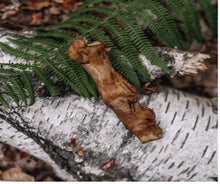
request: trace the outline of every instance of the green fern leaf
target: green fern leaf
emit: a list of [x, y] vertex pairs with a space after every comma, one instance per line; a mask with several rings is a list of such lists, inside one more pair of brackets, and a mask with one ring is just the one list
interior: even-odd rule
[[29, 42], [29, 43], [27, 42], [15, 39], [8, 38], [9, 41], [14, 44], [22, 48], [32, 50], [30, 51], [34, 51], [42, 54], [46, 54], [50, 51], [48, 50], [45, 48], [44, 48], [41, 46], [36, 45]]
[[10, 109], [10, 107], [7, 102], [4, 98], [1, 92], [0, 93], [0, 104], [4, 105], [5, 107]]
[[14, 100], [18, 107], [19, 107], [19, 99], [11, 86], [7, 83], [5, 83], [5, 84], [1, 86], [5, 91], [7, 94], [9, 96]]
[[42, 37], [52, 37], [61, 38], [65, 40], [72, 40], [77, 36], [68, 33], [65, 31], [59, 31], [55, 30], [53, 31], [49, 31], [45, 33], [42, 33], [37, 36]]
[[22, 86], [24, 85], [17, 79], [19, 78], [13, 78], [9, 80], [12, 82], [12, 83], [15, 89], [16, 89], [20, 96], [22, 101], [24, 102], [27, 107], [27, 96]]
[[53, 83], [49, 77], [47, 76], [46, 75], [44, 71], [42, 71], [44, 70], [35, 66], [33, 66], [33, 71], [38, 77], [45, 85], [49, 91], [52, 96], [56, 96], [57, 94], [56, 88], [55, 87]]
[[212, 37], [216, 37], [217, 33], [217, 10], [214, 5], [209, 1], [211, 0], [196, 0], [203, 9], [205, 14], [205, 18], [206, 18], [211, 28], [212, 36]]
[[24, 85], [24, 89], [26, 89], [28, 94], [28, 98], [30, 99], [29, 105], [33, 105], [35, 101], [34, 90], [33, 83], [31, 78], [29, 74], [27, 73], [29, 72], [25, 72], [25, 70], [23, 73], [22, 71], [20, 76], [22, 81]]
[[37, 58], [37, 56], [35, 55], [29, 54], [31, 53], [24, 52], [18, 49], [11, 47], [8, 45], [4, 43], [0, 42], [0, 48], [5, 52], [11, 55], [16, 57], [25, 59], [26, 60], [31, 60], [35, 58]]

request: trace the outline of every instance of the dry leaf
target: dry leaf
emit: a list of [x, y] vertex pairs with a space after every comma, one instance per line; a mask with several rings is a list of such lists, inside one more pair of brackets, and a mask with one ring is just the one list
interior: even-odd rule
[[36, 22], [42, 18], [42, 14], [40, 13], [36, 14], [38, 13], [33, 13], [32, 15], [33, 19], [32, 19], [31, 23], [35, 23]]
[[2, 8], [6, 6], [6, 4], [2, 3], [0, 4], [0, 8]]
[[29, 3], [28, 4], [28, 5], [24, 7], [20, 8], [22, 9], [25, 9], [37, 11], [41, 10], [43, 8], [50, 6], [50, 1], [41, 1], [43, 2]]
[[2, 173], [2, 179], [5, 181], [34, 181], [34, 177], [31, 176], [23, 172], [20, 167], [16, 165], [16, 167], [15, 168], [11, 168], [3, 172]]
[[10, 10], [5, 12], [4, 12], [1, 18], [3, 20], [7, 19], [7, 18], [12, 16], [16, 14], [17, 12], [18, 11]]
[[52, 0], [57, 3], [61, 3], [61, 4], [65, 1], [63, 0]]
[[61, 14], [61, 13], [60, 9], [54, 6], [52, 6], [49, 10], [49, 12], [53, 15], [57, 15]]

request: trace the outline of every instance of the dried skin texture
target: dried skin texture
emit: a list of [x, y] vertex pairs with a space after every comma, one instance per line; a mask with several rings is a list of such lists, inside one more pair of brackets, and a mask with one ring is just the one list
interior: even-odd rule
[[129, 82], [116, 72], [114, 68], [112, 67], [108, 57], [109, 48], [106, 48], [105, 44], [101, 41], [96, 41], [91, 44], [87, 44], [85, 37], [81, 39], [74, 40], [68, 50], [69, 57], [81, 64], [94, 80], [97, 88], [102, 99], [104, 103], [108, 106], [115, 112], [118, 117], [130, 131], [138, 137], [142, 143], [144, 143], [161, 138], [162, 134], [162, 130], [156, 125], [155, 120], [155, 115], [153, 111], [149, 108], [138, 103], [138, 93], [135, 87], [130, 84]]

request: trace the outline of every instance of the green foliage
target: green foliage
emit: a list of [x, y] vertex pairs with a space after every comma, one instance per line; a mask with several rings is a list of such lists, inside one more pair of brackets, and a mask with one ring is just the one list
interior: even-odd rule
[[[102, 40], [111, 50], [109, 54], [110, 59], [114, 68], [140, 90], [142, 85], [139, 80], [139, 76], [151, 79], [138, 54], [142, 54], [154, 64], [167, 71], [169, 70], [154, 49], [151, 43], [151, 35], [155, 38], [160, 45], [173, 48], [185, 49], [184, 41], [190, 44], [196, 39], [201, 42], [202, 36], [199, 20], [201, 15], [198, 8], [204, 12], [204, 16], [211, 29], [213, 38], [217, 33], [217, 10], [209, 0], [140, 0], [86, 0], [79, 8], [69, 15], [69, 19], [63, 22], [43, 28], [44, 32], [31, 38], [18, 35], [12, 35], [13, 38], [8, 38], [13, 47], [0, 42], [0, 48], [5, 52], [16, 57], [26, 60], [26, 64], [8, 63], [1, 63], [0, 74], [0, 104], [9, 108], [7, 100], [9, 98], [14, 101], [17, 106], [26, 105], [32, 105], [35, 100], [33, 78], [37, 78], [43, 82], [52, 96], [58, 95], [54, 82], [50, 76], [54, 76], [80, 95], [88, 98], [94, 96], [98, 99], [98, 93], [94, 83], [89, 75], [80, 64], [71, 60], [68, 56], [67, 50], [72, 40], [83, 37], [87, 38], [89, 42], [96, 40]], [[73, 31], [80, 33], [77, 36], [70, 33]], [[108, 6], [102, 5], [104, 1]]]

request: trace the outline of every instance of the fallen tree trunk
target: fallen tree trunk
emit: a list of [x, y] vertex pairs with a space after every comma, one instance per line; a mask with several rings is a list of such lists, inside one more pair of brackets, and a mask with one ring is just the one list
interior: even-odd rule
[[[57, 174], [62, 178], [69, 181], [73, 180], [84, 181], [94, 180], [109, 181], [121, 180], [130, 181], [212, 181], [217, 179], [217, 117], [216, 106], [208, 99], [195, 96], [169, 88], [162, 88], [160, 93], [148, 95], [140, 95], [140, 103], [153, 109], [156, 115], [156, 122], [162, 129], [164, 133], [160, 140], [151, 142], [143, 145], [138, 139], [127, 130], [112, 111], [99, 100], [91, 99], [86, 99], [76, 95], [67, 95], [63, 97], [50, 97], [44, 98], [38, 97], [34, 105], [27, 107], [7, 109], [0, 105], [0, 141], [4, 142], [27, 152], [45, 161], [52, 166]], [[201, 54], [184, 53], [178, 50], [160, 49], [159, 53], [165, 58], [167, 58], [167, 65], [172, 65], [174, 71], [182, 73], [195, 73], [205, 67], [200, 63], [209, 56]], [[152, 78], [156, 78], [164, 73], [159, 68], [153, 66], [141, 55], [144, 63], [148, 68]], [[9, 56], [1, 51], [0, 56], [4, 63], [13, 62], [21, 62], [22, 60]], [[1, 35], [4, 42], [7, 35]], [[175, 57], [179, 53], [181, 57]]]
[[[172, 89], [167, 88], [163, 88], [159, 94], [141, 95], [139, 102], [153, 109], [156, 115], [156, 121], [164, 132], [163, 136], [160, 140], [151, 142], [146, 144], [141, 144], [139, 140], [127, 130], [112, 111], [100, 101], [93, 98], [91, 100], [82, 98], [76, 95], [65, 96], [64, 98], [55, 97], [45, 98], [38, 98], [35, 104], [27, 108], [7, 110], [2, 107], [0, 109], [0, 116], [1, 120], [0, 129], [0, 140], [25, 151], [40, 158], [53, 166], [58, 175], [67, 180], [99, 180], [154, 181], [211, 181], [217, 177], [217, 114], [215, 106], [207, 99], [195, 96]], [[84, 151], [84, 156], [79, 156], [74, 147], [68, 147], [71, 141], [71, 137], [75, 139], [77, 147]], [[106, 171], [101, 170], [101, 166], [113, 159], [114, 165]]]

